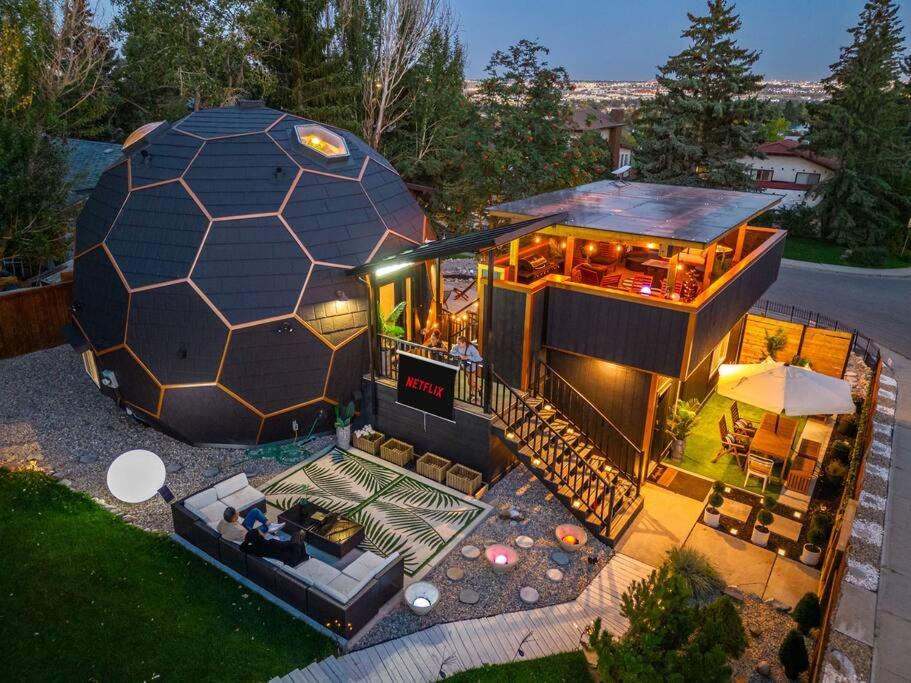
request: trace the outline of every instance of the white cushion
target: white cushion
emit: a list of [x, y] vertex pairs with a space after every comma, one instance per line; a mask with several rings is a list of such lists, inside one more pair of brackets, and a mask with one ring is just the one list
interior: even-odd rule
[[208, 525], [217, 531], [218, 523], [224, 519], [224, 512], [227, 506], [220, 501], [217, 500], [201, 509], [197, 514], [204, 518]]
[[214, 489], [218, 499], [222, 499], [242, 489], [248, 485], [248, 481], [245, 473], [239, 473], [215, 485]]
[[193, 495], [184, 501], [185, 507], [200, 516], [200, 510], [218, 500], [215, 490], [210, 488]]
[[247, 486], [218, 500], [228, 506], [234, 507], [238, 511], [245, 509], [265, 499], [263, 494], [251, 486]]
[[369, 551], [361, 555], [350, 564], [342, 570], [343, 573], [358, 581], [371, 578], [375, 576], [387, 565], [398, 557], [398, 553], [395, 553], [388, 558], [384, 558]]
[[325, 585], [314, 584], [321, 592], [343, 604], [348, 602], [369, 582], [369, 578], [362, 581], [359, 581], [345, 574], [340, 574]]
[[295, 567], [283, 566], [283, 569], [296, 576], [309, 585], [316, 585], [320, 586], [327, 585], [336, 577], [341, 573], [338, 570], [323, 562], [315, 558], [311, 558]]

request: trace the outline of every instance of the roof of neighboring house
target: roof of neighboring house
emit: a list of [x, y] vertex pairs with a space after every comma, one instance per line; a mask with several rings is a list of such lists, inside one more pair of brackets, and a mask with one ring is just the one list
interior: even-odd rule
[[608, 111], [599, 110], [591, 107], [578, 107], [572, 111], [569, 123], [570, 128], [575, 131], [600, 130], [624, 126], [624, 109], [612, 109]]
[[62, 142], [68, 157], [68, 167], [67, 180], [72, 182], [71, 199], [75, 201], [88, 194], [96, 186], [101, 175], [106, 169], [121, 158], [121, 144], [102, 142], [70, 138]]
[[802, 158], [830, 170], [835, 170], [839, 167], [837, 160], [819, 155], [809, 149], [808, 145], [802, 144], [798, 140], [783, 139], [782, 140], [766, 143], [757, 148], [758, 151], [770, 156], [793, 156]]
[[787, 190], [806, 191], [814, 187], [814, 184], [802, 184], [794, 182], [771, 180], [757, 180], [756, 183], [757, 187], [764, 189], [772, 189]]
[[490, 214], [514, 217], [538, 217], [564, 212], [569, 215], [562, 224], [650, 238], [675, 240], [701, 246], [712, 243], [731, 230], [774, 206], [782, 198], [767, 194], [681, 186], [604, 180], [576, 187], [551, 192], [489, 207]]

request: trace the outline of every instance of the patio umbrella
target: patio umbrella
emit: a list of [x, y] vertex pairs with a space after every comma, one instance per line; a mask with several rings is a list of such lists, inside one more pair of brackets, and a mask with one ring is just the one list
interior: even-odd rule
[[818, 414], [853, 413], [855, 409], [851, 393], [851, 385], [844, 380], [828, 376], [802, 367], [767, 360], [760, 363], [735, 365], [722, 365], [719, 370], [719, 380], [717, 391], [720, 395], [755, 406], [778, 415], [801, 416]]

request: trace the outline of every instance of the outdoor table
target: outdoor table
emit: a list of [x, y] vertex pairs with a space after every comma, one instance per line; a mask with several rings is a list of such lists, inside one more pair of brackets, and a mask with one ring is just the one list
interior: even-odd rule
[[760, 455], [765, 456], [782, 463], [787, 462], [790, 454], [793, 441], [799, 422], [794, 419], [766, 413], [750, 444], [750, 450]]

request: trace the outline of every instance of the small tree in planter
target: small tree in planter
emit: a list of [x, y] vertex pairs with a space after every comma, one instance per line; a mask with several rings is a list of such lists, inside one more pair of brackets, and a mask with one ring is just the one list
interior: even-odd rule
[[708, 500], [708, 504], [704, 512], [703, 520], [705, 524], [716, 529], [720, 522], [720, 508], [724, 502], [722, 494], [725, 488], [724, 481], [717, 480], [713, 483], [712, 492]]
[[821, 608], [818, 597], [814, 592], [808, 592], [799, 600], [791, 615], [797, 624], [800, 631], [805, 634], [809, 634], [810, 630], [819, 627], [821, 623]]
[[351, 421], [355, 413], [355, 406], [353, 401], [349, 401], [345, 406], [340, 403], [335, 406], [335, 424], [338, 446], [343, 450], [349, 450], [351, 443]]
[[811, 365], [810, 360], [806, 358], [799, 355], [795, 355], [792, 359], [790, 363], [793, 366], [801, 367], [811, 369]]
[[839, 439], [834, 442], [831, 449], [833, 458], [839, 460], [842, 464], [847, 465], [850, 460], [850, 456], [852, 448], [852, 442], [846, 439]]
[[699, 402], [693, 399], [689, 401], [678, 400], [673, 413], [668, 419], [666, 426], [666, 431], [673, 439], [671, 454], [672, 459], [678, 462], [682, 460], [685, 449], [685, 442], [692, 430], [698, 416]]
[[754, 527], [751, 540], [755, 544], [761, 547], [766, 547], [768, 543], [770, 532], [768, 526], [775, 520], [772, 511], [776, 503], [774, 497], [767, 495], [763, 497], [762, 506], [757, 515], [757, 521]]
[[793, 680], [798, 678], [802, 672], [806, 671], [809, 667], [809, 660], [804, 637], [797, 629], [793, 629], [787, 635], [781, 645], [779, 651], [779, 659], [788, 678]]
[[767, 330], [764, 331], [767, 355], [773, 360], [777, 360], [776, 354], [786, 346], [787, 342], [787, 336], [783, 329], [784, 328], [778, 328], [775, 333], [770, 335]]
[[832, 517], [823, 511], [815, 514], [811, 520], [807, 535], [807, 542], [803, 547], [800, 560], [805, 564], [812, 566], [817, 566], [824, 546], [828, 538], [832, 524]]

